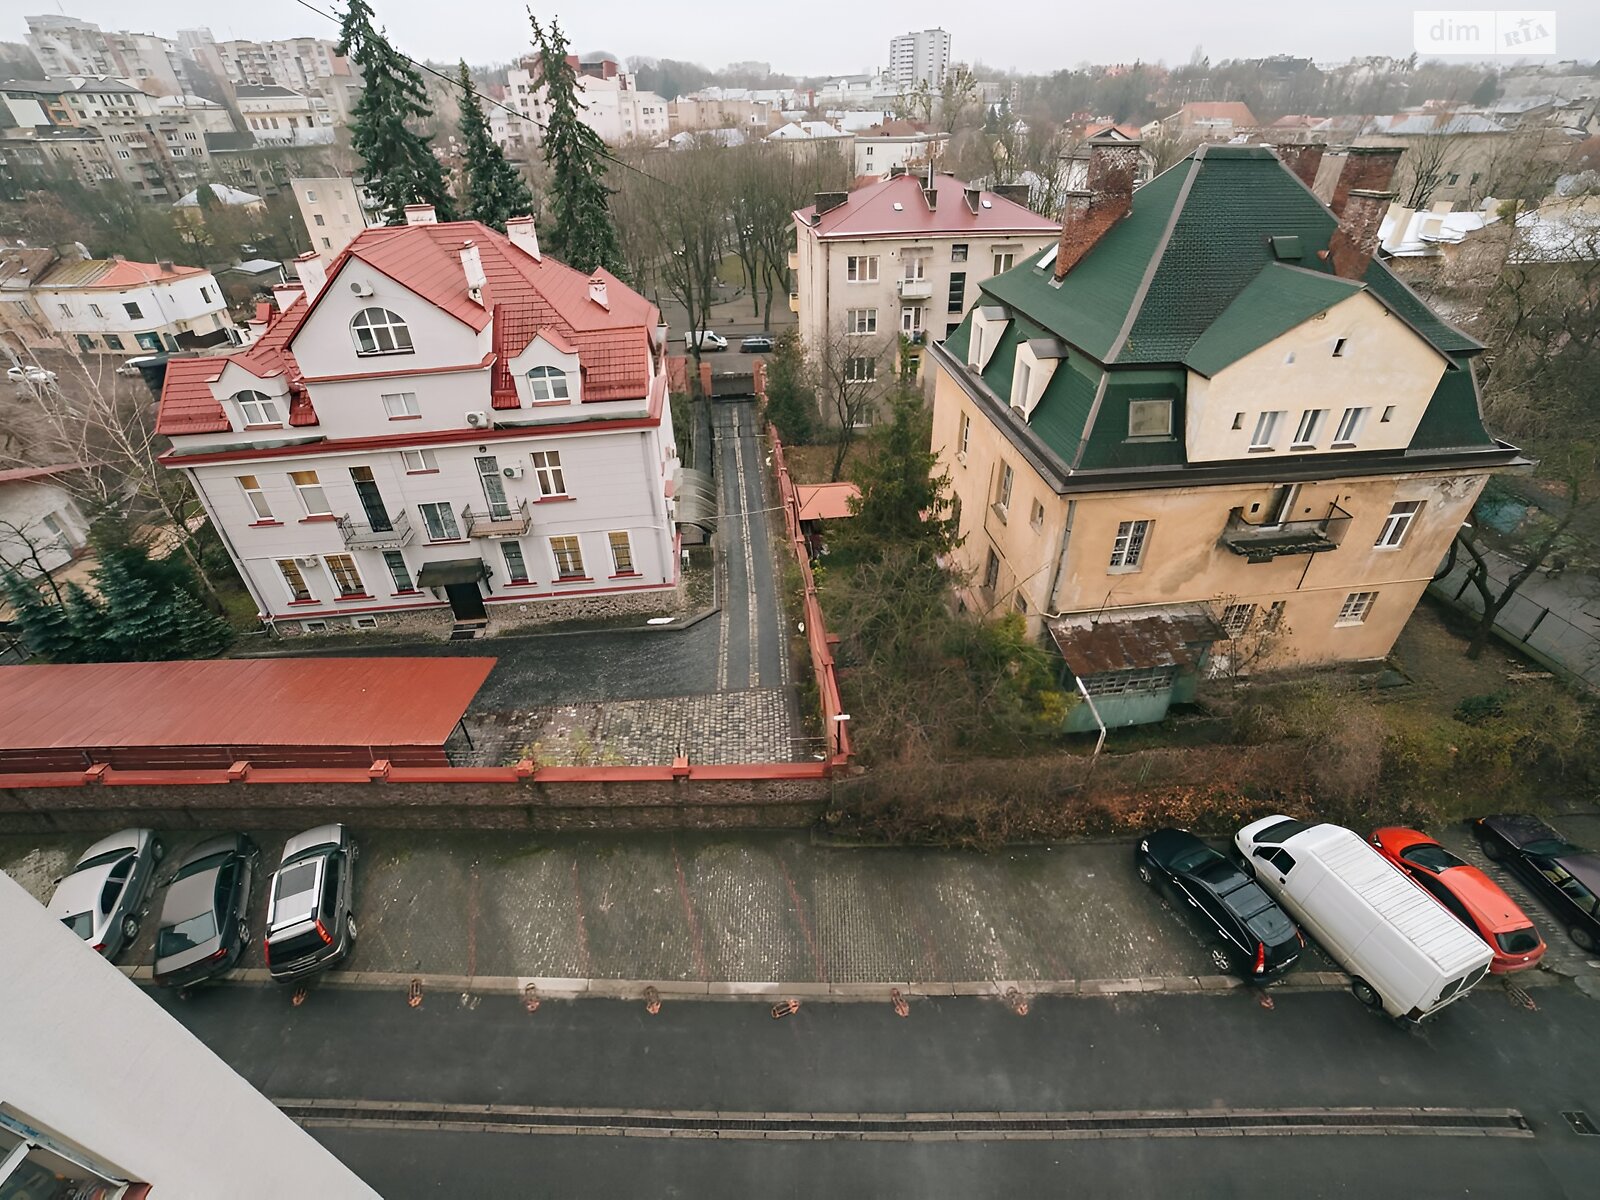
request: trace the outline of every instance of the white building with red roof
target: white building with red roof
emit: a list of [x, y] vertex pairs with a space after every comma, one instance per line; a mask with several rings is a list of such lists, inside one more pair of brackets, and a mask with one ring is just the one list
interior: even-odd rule
[[28, 302], [50, 325], [65, 348], [78, 352], [134, 355], [204, 348], [243, 341], [229, 314], [220, 288], [210, 270], [164, 262], [148, 263], [117, 259], [59, 260], [30, 284]]
[[603, 270], [589, 276], [541, 254], [531, 217], [512, 220], [508, 237], [476, 222], [434, 223], [431, 208], [408, 209], [411, 225], [365, 228], [326, 269], [314, 253], [297, 260], [301, 286], [280, 290], [280, 309], [247, 352], [170, 362], [156, 427], [173, 441], [164, 463], [187, 473], [266, 620], [284, 632], [323, 632], [387, 626], [485, 626], [669, 608], [680, 581], [674, 496], [678, 459], [667, 395], [665, 327], [655, 306]]
[[981, 283], [1056, 242], [1060, 225], [995, 192], [973, 187], [947, 173], [908, 172], [896, 167], [890, 177], [853, 191], [818, 194], [814, 204], [796, 212], [797, 250], [795, 264], [800, 334], [812, 352], [825, 345], [846, 345], [853, 352], [851, 369], [859, 377], [874, 378], [887, 369], [903, 333], [915, 344], [941, 339], [960, 324]]

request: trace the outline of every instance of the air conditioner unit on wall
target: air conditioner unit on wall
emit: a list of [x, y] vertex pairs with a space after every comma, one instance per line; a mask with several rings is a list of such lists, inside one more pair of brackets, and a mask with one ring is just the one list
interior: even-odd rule
[[374, 290], [370, 284], [359, 280], [354, 280], [350, 285], [352, 293], [359, 297], [369, 297], [374, 294]]
[[521, 479], [524, 475], [524, 467], [520, 465], [513, 465], [503, 468], [502, 473], [505, 478], [512, 479]]
[[318, 565], [320, 561], [319, 556], [314, 555], [296, 557], [295, 561], [298, 566], [305, 567], [314, 567]]
[[490, 418], [488, 413], [483, 411], [472, 411], [465, 414], [466, 424], [471, 427], [478, 428], [482, 428], [487, 427], [490, 423]]

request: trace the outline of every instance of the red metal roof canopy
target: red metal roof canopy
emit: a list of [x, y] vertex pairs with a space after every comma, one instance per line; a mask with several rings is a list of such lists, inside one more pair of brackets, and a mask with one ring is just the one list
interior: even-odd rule
[[860, 495], [859, 486], [852, 482], [846, 481], [816, 485], [799, 484], [794, 487], [800, 506], [799, 519], [802, 521], [840, 519], [850, 516], [849, 500]]
[[106, 761], [115, 766], [225, 765], [244, 758], [258, 765], [366, 765], [381, 757], [402, 765], [441, 765], [447, 762], [443, 747], [496, 662], [494, 658], [288, 658], [0, 667], [0, 762], [22, 770], [61, 770]]

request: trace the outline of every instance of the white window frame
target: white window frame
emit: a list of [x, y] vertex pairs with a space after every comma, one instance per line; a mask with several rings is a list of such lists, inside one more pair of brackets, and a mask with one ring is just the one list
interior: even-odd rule
[[[371, 306], [361, 310], [351, 319], [350, 328], [357, 355], [363, 357], [413, 353], [414, 349], [408, 325], [398, 314], [380, 306]], [[370, 345], [363, 346], [363, 334]]]
[[[368, 595], [357, 564], [354, 555], [347, 553], [323, 555], [323, 563], [333, 584], [337, 599], [363, 598]], [[354, 590], [348, 588], [353, 582]]]
[[551, 498], [569, 495], [565, 485], [564, 468], [562, 464], [559, 451], [538, 451], [531, 455], [541, 499]]
[[[847, 357], [845, 383], [871, 383], [876, 381], [876, 370], [877, 360], [875, 356], [862, 355]], [[861, 373], [864, 364], [865, 374]]]
[[879, 279], [879, 255], [851, 255], [846, 258], [847, 271], [846, 278], [847, 283], [876, 283]]
[[846, 332], [848, 336], [863, 336], [877, 333], [878, 310], [874, 308], [854, 308], [846, 310]]
[[530, 368], [526, 373], [530, 389], [530, 394], [534, 403], [551, 403], [567, 401], [571, 399], [566, 371], [558, 367], [541, 365]]
[[528, 569], [526, 555], [520, 542], [514, 539], [501, 540], [500, 546], [507, 573], [508, 583], [523, 584], [531, 583], [531, 575]]
[[1002, 517], [1008, 515], [1010, 503], [1013, 497], [1015, 481], [1015, 471], [1008, 463], [1002, 463], [1000, 476], [997, 488], [995, 506]]
[[1249, 630], [1254, 620], [1257, 608], [1256, 604], [1248, 602], [1226, 604], [1219, 622], [1230, 639], [1237, 639]]
[[[452, 505], [448, 502], [420, 502], [418, 506], [426, 540], [431, 543], [448, 543], [462, 540], [459, 523]], [[435, 536], [435, 522], [442, 536]], [[430, 511], [435, 519], [434, 523], [429, 521]]]
[[136, 302], [123, 302], [123, 306], [128, 317], [133, 320], [143, 320], [143, 314], [140, 305]]
[[576, 534], [549, 536], [548, 542], [555, 573], [554, 578], [557, 582], [587, 579], [580, 537]]
[[1411, 527], [1423, 506], [1423, 501], [1401, 501], [1394, 504], [1384, 522], [1374, 546], [1380, 549], [1398, 549], [1403, 545]]
[[1154, 523], [1153, 519], [1136, 519], [1120, 522], [1114, 538], [1108, 571], [1133, 571], [1141, 567]]
[[988, 549], [983, 580], [981, 586], [982, 590], [991, 593], [997, 590], [1000, 571], [1000, 563], [999, 556], [992, 547]]
[[1314, 408], [1303, 410], [1291, 445], [1292, 449], [1315, 448], [1316, 440], [1328, 413], [1327, 409]]
[[1335, 623], [1335, 627], [1351, 626], [1364, 624], [1371, 611], [1377, 595], [1376, 591], [1363, 591], [1348, 594], [1341, 608]]
[[429, 449], [401, 450], [403, 466], [407, 474], [435, 473], [439, 470], [434, 450]]
[[970, 437], [972, 422], [969, 414], [963, 411], [959, 415], [957, 457], [964, 463], [970, 447]]
[[1045, 510], [1042, 502], [1035, 498], [1032, 503], [1030, 510], [1030, 524], [1036, 532], [1042, 531], [1045, 517]]
[[231, 398], [238, 406], [242, 423], [247, 427], [280, 427], [283, 423], [277, 399], [260, 392], [252, 390], [244, 390], [234, 394]]
[[1029, 363], [1020, 359], [1015, 363], [1010, 402], [1011, 407], [1021, 409], [1026, 413], [1031, 385], [1032, 369]]
[[634, 560], [630, 532], [625, 530], [608, 531], [607, 538], [613, 564], [613, 576], [638, 575], [637, 565]]
[[291, 482], [295, 489], [307, 517], [323, 517], [334, 515], [325, 488], [321, 483], [317, 472], [313, 470], [289, 472]]
[[409, 566], [401, 550], [388, 550], [383, 552], [385, 565], [391, 576], [391, 582], [397, 594], [417, 591], [415, 581]]
[[1282, 410], [1265, 410], [1259, 414], [1249, 445], [1250, 452], [1272, 451], [1279, 423], [1284, 414]]
[[381, 397], [388, 419], [393, 420], [420, 417], [420, 407], [415, 392], [382, 393]]
[[1349, 407], [1344, 411], [1332, 443], [1336, 447], [1355, 446], [1370, 412], [1370, 407]]
[[1013, 268], [1015, 264], [1016, 251], [995, 251], [992, 256], [993, 274], [997, 276]]
[[[1164, 439], [1172, 437], [1173, 423], [1173, 401], [1169, 398], [1146, 398], [1130, 399], [1128, 414], [1128, 439]], [[1139, 414], [1150, 415], [1159, 414], [1161, 429], [1141, 429]]]
[[280, 558], [275, 561], [291, 603], [306, 603], [315, 601], [315, 596], [310, 587], [310, 582], [293, 558]]
[[253, 475], [243, 475], [236, 478], [257, 522], [275, 521], [269, 502], [257, 476]]
[[925, 326], [925, 318], [926, 306], [921, 304], [903, 306], [901, 310], [901, 332], [907, 335], [911, 335], [922, 332]]

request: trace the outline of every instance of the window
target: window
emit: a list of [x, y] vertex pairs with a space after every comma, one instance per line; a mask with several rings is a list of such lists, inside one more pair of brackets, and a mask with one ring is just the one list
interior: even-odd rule
[[61, 315], [66, 317], [70, 317], [73, 315], [70, 306], [64, 303], [58, 303], [58, 309]]
[[927, 262], [926, 258], [921, 256], [909, 257], [904, 258], [902, 266], [902, 278], [907, 281], [919, 281], [925, 279]]
[[399, 551], [384, 551], [383, 557], [390, 574], [396, 592], [410, 592], [414, 590], [414, 584], [405, 559], [403, 553]]
[[1295, 866], [1295, 860], [1289, 852], [1279, 847], [1269, 849], [1256, 848], [1255, 856], [1269, 862], [1286, 876]]
[[865, 335], [877, 333], [877, 308], [860, 308], [858, 309], [848, 309], [846, 313], [846, 330], [849, 335]]
[[1000, 564], [996, 552], [991, 548], [987, 552], [982, 585], [983, 590], [992, 593], [998, 585]]
[[1014, 469], [1008, 464], [1002, 464], [1002, 469], [997, 489], [995, 507], [1003, 517], [1007, 513], [1012, 497], [1014, 485]]
[[134, 302], [125, 302], [123, 306], [128, 317], [134, 320], [141, 320], [143, 317], [142, 311], [138, 303]]
[[618, 575], [636, 574], [632, 556], [630, 534], [626, 531], [614, 531], [607, 534], [614, 567], [614, 573]]
[[1314, 446], [1322, 423], [1328, 410], [1320, 409], [1310, 409], [1302, 411], [1291, 448], [1305, 448]]
[[963, 312], [966, 272], [952, 272], [950, 276], [947, 304], [947, 313], [957, 314]]
[[1172, 433], [1172, 401], [1168, 399], [1135, 399], [1129, 401], [1128, 434], [1129, 438], [1170, 437]]
[[1374, 603], [1377, 592], [1356, 592], [1348, 595], [1342, 606], [1335, 624], [1339, 626], [1357, 625], [1364, 623]]
[[252, 475], [236, 477], [257, 521], [273, 521], [273, 515], [268, 502], [256, 476]]
[[1027, 409], [1031, 380], [1031, 368], [1029, 364], [1020, 361], [1016, 364], [1011, 397], [1011, 403], [1012, 407]]
[[0, 1194], [20, 1200], [30, 1197], [80, 1196], [85, 1197], [120, 1196], [148, 1190], [140, 1186], [127, 1187], [131, 1181], [84, 1151], [69, 1146], [38, 1127], [32, 1118], [8, 1106], [0, 1113]]
[[903, 307], [901, 312], [902, 332], [908, 335], [913, 335], [921, 332], [924, 326], [925, 312], [925, 305], [908, 305]]
[[313, 596], [297, 563], [292, 559], [278, 559], [277, 565], [288, 589], [293, 602], [308, 602], [313, 600]]
[[314, 222], [317, 227], [324, 227], [326, 223], [323, 214], [314, 214]]
[[352, 321], [351, 326], [358, 353], [364, 355], [411, 353], [413, 348], [408, 328], [399, 315], [380, 307], [363, 309]]
[[105, 315], [103, 311], [97, 303], [90, 303], [89, 306], [90, 311], [94, 317], [103, 319]]
[[1390, 423], [1396, 410], [1396, 406], [1390, 405], [1384, 408], [1382, 415], [1380, 419], [1380, 423]]
[[238, 404], [243, 422], [245, 426], [277, 426], [282, 424], [282, 418], [276, 400], [258, 391], [246, 390], [235, 394], [232, 399]]
[[290, 478], [298, 493], [307, 516], [323, 516], [332, 515], [325, 492], [315, 471], [290, 472]]
[[959, 417], [957, 454], [964, 459], [968, 452], [970, 443], [971, 421], [968, 413], [962, 412]]
[[1133, 569], [1140, 565], [1152, 522], [1147, 520], [1120, 521], [1115, 538], [1109, 565], [1112, 569]]
[[1369, 411], [1365, 406], [1345, 410], [1335, 434], [1333, 445], [1337, 446], [1354, 444]]
[[419, 508], [428, 540], [432, 542], [454, 541], [460, 539], [459, 527], [450, 504], [443, 502], [419, 504]]
[[1272, 449], [1272, 443], [1275, 437], [1279, 420], [1283, 414], [1278, 411], [1267, 411], [1260, 414], [1256, 423], [1249, 449], [1255, 451]]
[[570, 399], [566, 371], [550, 366], [535, 366], [527, 372], [533, 402], [565, 401]]
[[213, 295], [210, 288], [206, 286], [201, 286], [200, 290], [200, 294], [203, 302], [208, 304], [213, 301]]
[[511, 516], [511, 509], [507, 497], [497, 458], [493, 456], [481, 456], [474, 459], [476, 470], [480, 478], [480, 484], [492, 520], [505, 520]]
[[866, 383], [873, 382], [876, 377], [876, 359], [869, 356], [852, 356], [846, 362], [846, 383]]
[[91, 336], [83, 334], [77, 334], [76, 339], [81, 350], [86, 351], [93, 349], [95, 344], [94, 340]]
[[1040, 501], [1036, 499], [1031, 503], [1030, 516], [1030, 523], [1036, 532], [1041, 530], [1044, 522], [1045, 512], [1044, 507]]
[[113, 334], [107, 334], [103, 336], [106, 348], [119, 351], [125, 349], [124, 344], [120, 336]]
[[325, 556], [324, 560], [337, 588], [340, 598], [347, 598], [365, 595], [365, 590], [353, 557], [347, 554], [334, 554]]
[[848, 256], [847, 261], [847, 282], [877, 282], [879, 277], [879, 257], [875, 255], [867, 256]]
[[331, 249], [331, 240], [327, 237], [322, 237], [320, 240], [325, 249]]
[[953, 243], [951, 249], [951, 261], [962, 263], [966, 262], [968, 258], [968, 244], [964, 243]]
[[433, 472], [438, 470], [435, 454], [432, 450], [403, 450], [402, 455], [402, 460], [407, 473], [420, 473]]
[[1246, 414], [1241, 412], [1235, 414], [1231, 428], [1236, 431], [1242, 430], [1244, 421]]
[[1397, 548], [1402, 545], [1410, 526], [1423, 505], [1420, 501], [1396, 502], [1386, 518], [1375, 544], [1378, 548]]
[[1286, 605], [1285, 601], [1280, 600], [1272, 602], [1263, 618], [1262, 626], [1263, 632], [1270, 633], [1278, 631], [1282, 623]]
[[1023, 592], [1019, 590], [1015, 593], [1014, 600], [1014, 605], [1017, 611], [1022, 614], [1028, 613], [1029, 609], [1028, 602]]
[[415, 393], [403, 392], [402, 393], [384, 394], [380, 396], [389, 419], [401, 419], [420, 416], [420, 410]]
[[970, 364], [981, 370], [983, 365], [984, 327], [974, 320], [971, 330], [970, 352]]
[[567, 495], [564, 478], [564, 472], [558, 451], [534, 452], [532, 458], [541, 498], [547, 498]]
[[1220, 620], [1224, 630], [1230, 638], [1238, 638], [1248, 630], [1252, 622], [1257, 606], [1252, 603], [1236, 603], [1225, 606]]
[[1332, 352], [1332, 357], [1343, 357], [1345, 349], [1347, 345], [1348, 339], [1344, 337], [1340, 337], [1335, 340]]
[[584, 567], [579, 539], [576, 535], [553, 536], [549, 539], [558, 579], [575, 579], [584, 577]]
[[1006, 251], [1004, 252], [995, 252], [993, 256], [993, 269], [992, 274], [997, 275], [1012, 269], [1015, 259], [1015, 251]]
[[529, 578], [522, 548], [518, 541], [502, 541], [501, 550], [508, 573], [508, 581], [512, 583], [528, 583]]

